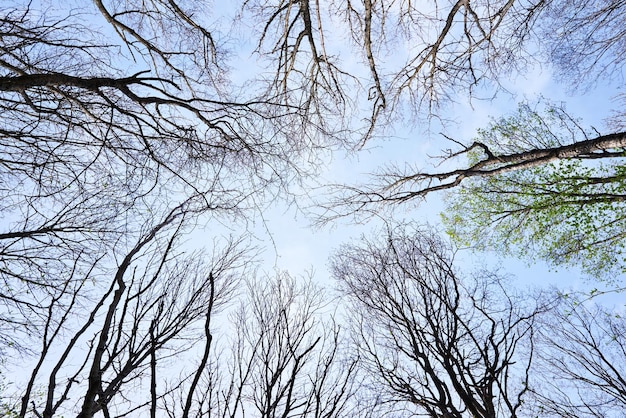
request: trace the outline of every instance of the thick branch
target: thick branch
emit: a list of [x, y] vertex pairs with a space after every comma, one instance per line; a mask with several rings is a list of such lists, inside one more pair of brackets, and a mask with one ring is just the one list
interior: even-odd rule
[[104, 87], [121, 88], [136, 84], [146, 85], [150, 81], [168, 82], [169, 81], [154, 77], [144, 78], [139, 76], [141, 73], [128, 77], [121, 78], [99, 77], [80, 77], [59, 73], [46, 73], [42, 74], [31, 74], [16, 76], [0, 77], [0, 91], [21, 91], [36, 87], [51, 87], [68, 86], [82, 88], [88, 90], [97, 90]]
[[[452, 154], [450, 157], [466, 154], [477, 147], [485, 150], [486, 158], [467, 168], [438, 173], [418, 173], [413, 175], [401, 177], [384, 188], [385, 191], [392, 191], [410, 182], [414, 183], [425, 182], [425, 186], [413, 191], [403, 192], [380, 197], [388, 201], [403, 201], [418, 197], [423, 197], [432, 192], [454, 188], [467, 178], [476, 177], [488, 177], [540, 166], [559, 160], [576, 159], [593, 159], [617, 157], [625, 155], [620, 148], [626, 148], [626, 132], [619, 132], [554, 148], [538, 149], [511, 154], [495, 155], [489, 151], [483, 143], [475, 142], [458, 153]], [[431, 185], [434, 181], [439, 181], [442, 183]]]

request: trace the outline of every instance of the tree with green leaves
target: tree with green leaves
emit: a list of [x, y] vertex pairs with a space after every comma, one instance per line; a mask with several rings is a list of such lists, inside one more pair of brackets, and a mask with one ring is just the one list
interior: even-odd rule
[[[490, 126], [480, 131], [477, 138], [450, 138], [453, 150], [444, 151], [442, 164], [431, 170], [408, 161], [381, 168], [360, 184], [331, 186], [319, 220], [322, 224], [343, 216], [375, 216], [385, 209], [406, 203], [417, 204], [428, 194], [443, 190], [459, 189], [451, 198], [446, 217], [450, 230], [460, 243], [546, 260], [556, 265], [575, 265], [594, 276], [608, 278], [622, 270], [625, 263], [621, 254], [624, 228], [621, 203], [624, 194], [620, 183], [624, 173], [620, 163], [626, 140], [622, 95], [611, 114], [606, 115], [610, 123], [601, 132], [583, 128], [581, 123], [557, 106], [550, 106], [543, 112], [522, 104], [517, 115], [495, 120]], [[436, 37], [400, 71], [383, 73], [377, 54], [368, 61], [380, 76], [383, 94], [371, 95], [376, 98], [385, 97], [388, 110], [410, 97], [409, 104], [426, 103], [425, 90], [442, 100], [447, 90], [435, 81], [448, 75], [452, 88], [467, 87], [484, 86], [501, 81], [508, 70], [519, 70], [533, 61], [550, 67], [556, 78], [575, 89], [594, 87], [600, 80], [619, 83], [623, 80], [625, 47], [623, 25], [625, 2], [581, 1], [562, 1], [495, 2], [493, 10], [481, 2], [451, 2], [446, 20], [442, 15], [440, 31], [432, 30]], [[371, 14], [365, 13], [363, 21], [365, 29], [382, 16], [399, 18], [398, 32], [410, 39], [419, 33], [404, 18], [423, 23], [422, 15], [414, 14], [410, 3], [384, 9], [385, 2], [371, 2]], [[373, 51], [384, 51], [383, 44], [375, 44]], [[465, 28], [450, 29], [462, 21]], [[467, 42], [476, 48], [463, 49]], [[487, 29], [484, 25], [488, 20], [492, 26]], [[377, 29], [384, 34], [385, 25]], [[445, 119], [444, 111], [436, 114]], [[528, 51], [534, 48], [532, 60]]]
[[623, 252], [626, 245], [626, 165], [626, 134], [601, 135], [593, 131], [584, 129], [560, 107], [550, 107], [541, 112], [522, 104], [516, 115], [494, 121], [490, 126], [479, 131], [474, 143], [464, 151], [468, 158], [468, 168], [448, 176], [449, 181], [444, 187], [455, 183], [459, 185], [448, 197], [448, 207], [443, 216], [452, 236], [462, 244], [528, 257], [546, 260], [554, 265], [581, 266], [585, 273], [607, 279], [626, 271], [626, 258]]
[[479, 130], [476, 138], [467, 144], [448, 138], [459, 147], [443, 156], [445, 170], [428, 172], [412, 167], [393, 167], [377, 174], [372, 183], [364, 187], [341, 188], [341, 194], [333, 204], [347, 213], [374, 212], [383, 207], [411, 202], [419, 202], [431, 193], [447, 191], [448, 206], [442, 216], [450, 234], [460, 245], [549, 261], [554, 265], [580, 266], [587, 274], [607, 279], [626, 270], [626, 259], [622, 254], [626, 241], [626, 218], [623, 211], [626, 198], [626, 133], [601, 134], [593, 129], [587, 129], [561, 107], [549, 105], [539, 110], [522, 103], [515, 114], [492, 121], [488, 127]]

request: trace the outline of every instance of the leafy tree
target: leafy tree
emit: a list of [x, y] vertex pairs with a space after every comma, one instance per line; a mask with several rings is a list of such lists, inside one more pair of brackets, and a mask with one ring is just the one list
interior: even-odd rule
[[[522, 105], [517, 115], [500, 119], [479, 133], [475, 141], [450, 139], [456, 148], [442, 154], [443, 164], [431, 171], [407, 162], [379, 169], [367, 180], [355, 185], [331, 185], [318, 222], [323, 223], [345, 216], [371, 216], [399, 204], [417, 204], [429, 193], [459, 187], [459, 194], [450, 199], [452, 212], [446, 215], [455, 236], [463, 243], [547, 260], [557, 265], [578, 265], [590, 274], [610, 278], [623, 270], [622, 241], [623, 227], [620, 202], [622, 198], [620, 158], [625, 144], [623, 100], [617, 100], [617, 107], [610, 116], [610, 131], [600, 132], [583, 129], [580, 122], [553, 106], [543, 113]], [[381, 87], [371, 97], [386, 105], [385, 109], [397, 116], [397, 104], [426, 103], [428, 94], [445, 103], [446, 89], [470, 88], [498, 82], [513, 69], [520, 69], [532, 62], [549, 65], [560, 79], [574, 88], [592, 88], [599, 80], [621, 82], [624, 68], [625, 46], [622, 16], [626, 11], [624, 2], [595, 1], [582, 3], [573, 1], [515, 1], [490, 3], [461, 1], [445, 3], [432, 14], [424, 4], [376, 2], [364, 2], [364, 13], [357, 5], [345, 16], [362, 16], [363, 28], [375, 28], [384, 40], [368, 42], [368, 36], [356, 37], [353, 26], [352, 37], [362, 41], [371, 66]], [[383, 18], [397, 25], [396, 33], [414, 42], [405, 67], [381, 66], [379, 57], [397, 37], [390, 36]], [[434, 24], [424, 34], [415, 26]], [[468, 155], [468, 164], [454, 159]], [[439, 15], [439, 26], [428, 18]], [[445, 111], [435, 114], [445, 119]]]
[[624, 166], [626, 135], [621, 134], [602, 136], [586, 131], [560, 108], [551, 107], [543, 112], [536, 111], [523, 104], [515, 116], [496, 120], [487, 128], [479, 131], [472, 150], [466, 149], [471, 167], [448, 176], [456, 184], [467, 178], [448, 198], [448, 207], [443, 216], [453, 235], [460, 242], [483, 249], [493, 249], [524, 256], [539, 257], [556, 265], [580, 265], [586, 272], [598, 277], [610, 278], [626, 269], [626, 260], [622, 254], [625, 245], [626, 219], [623, 215], [626, 196], [626, 170]]
[[462, 245], [484, 250], [494, 250], [526, 257], [540, 258], [553, 264], [581, 266], [585, 272], [608, 280], [625, 270], [626, 260], [623, 255], [626, 220], [623, 215], [626, 196], [626, 172], [624, 165], [626, 133], [602, 135], [595, 131], [585, 129], [561, 107], [549, 106], [544, 110], [536, 110], [526, 104], [521, 104], [516, 114], [493, 121], [487, 128], [479, 130], [477, 137], [467, 146], [454, 140], [459, 147], [459, 151], [450, 151], [443, 157], [447, 165], [457, 164], [459, 168], [429, 172], [410, 167], [403, 168], [393, 167], [377, 175], [376, 182], [366, 187], [343, 188], [337, 200], [330, 204], [341, 214], [375, 212], [384, 206], [420, 201], [433, 192], [449, 191], [447, 208], [442, 216], [453, 238]]

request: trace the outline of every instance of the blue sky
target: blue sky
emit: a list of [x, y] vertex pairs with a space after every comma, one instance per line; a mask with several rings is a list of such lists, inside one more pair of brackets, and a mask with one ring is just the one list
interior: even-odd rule
[[[536, 67], [524, 77], [518, 76], [503, 83], [509, 92], [499, 93], [494, 100], [482, 100], [474, 99], [470, 102], [459, 97], [457, 102], [444, 107], [445, 116], [455, 122], [445, 127], [446, 134], [458, 140], [469, 141], [475, 134], [477, 129], [486, 126], [490, 119], [504, 116], [515, 109], [520, 101], [535, 102], [543, 97], [555, 103], [564, 103], [567, 110], [582, 120], [584, 126], [593, 126], [601, 132], [607, 132], [604, 120], [614, 106], [612, 99], [620, 90], [619, 85], [605, 84], [586, 91], [570, 92], [568, 86], [557, 82], [552, 78], [550, 69]], [[378, 219], [372, 218], [363, 223], [354, 223], [347, 219], [338, 220], [322, 228], [310, 228], [311, 219], [293, 207], [276, 207], [267, 215], [267, 225], [272, 237], [262, 228], [256, 228], [257, 236], [265, 245], [263, 269], [285, 269], [295, 274], [313, 271], [317, 281], [332, 287], [327, 266], [328, 255], [342, 243], [356, 239], [362, 234], [370, 234], [383, 223]], [[453, 146], [438, 133], [445, 129], [433, 121], [420, 132], [418, 128], [394, 126], [394, 135], [375, 139], [359, 152], [335, 157], [322, 177], [328, 182], [358, 184], [370, 173], [386, 164], [393, 163], [401, 165], [407, 162], [430, 168], [434, 161], [426, 156], [438, 156], [441, 150]], [[465, 250], [459, 253], [458, 260], [461, 268], [470, 270], [490, 265], [515, 278], [513, 282], [522, 287], [554, 285], [560, 288], [587, 292], [595, 288], [603, 289], [604, 285], [584, 278], [577, 269], [552, 268], [544, 263], [503, 257], [496, 253], [478, 254]], [[439, 226], [444, 193], [428, 195], [427, 200], [417, 206], [409, 204], [396, 210], [395, 217], [398, 221], [414, 221]], [[621, 300], [617, 295], [595, 300], [619, 305]]]
[[[549, 67], [536, 67], [528, 70], [524, 75], [514, 74], [501, 82], [508, 92], [502, 91], [492, 100], [473, 99], [470, 103], [461, 93], [455, 98], [456, 102], [444, 104], [439, 112], [450, 122], [443, 128], [436, 119], [410, 124], [403, 119], [395, 120], [385, 133], [370, 140], [363, 149], [356, 151], [337, 151], [314, 179], [300, 190], [304, 197], [294, 205], [279, 201], [261, 214], [257, 212], [251, 219], [230, 225], [211, 220], [208, 224], [199, 226], [186, 242], [192, 247], [211, 247], [214, 237], [222, 235], [244, 235], [250, 233], [249, 242], [259, 249], [259, 275], [271, 274], [273, 270], [288, 270], [292, 275], [305, 276], [312, 271], [315, 281], [329, 288], [335, 287], [328, 269], [329, 256], [342, 244], [374, 232], [383, 225], [383, 219], [376, 216], [355, 224], [350, 218], [338, 220], [318, 228], [311, 226], [314, 220], [311, 215], [318, 212], [306, 195], [320, 199], [319, 188], [331, 183], [360, 185], [367, 182], [367, 175], [388, 164], [403, 165], [407, 163], [432, 170], [433, 156], [440, 155], [443, 149], [455, 147], [439, 133], [443, 131], [449, 136], [463, 142], [469, 142], [478, 128], [485, 127], [491, 118], [500, 117], [515, 109], [521, 100], [536, 101], [542, 96], [556, 103], [562, 102], [573, 115], [582, 118], [583, 126], [594, 126], [605, 133], [604, 119], [614, 106], [613, 97], [623, 92], [618, 84], [601, 83], [584, 91], [570, 92], [568, 86], [556, 82]], [[503, 258], [495, 253], [477, 254], [463, 250], [458, 253], [458, 267], [467, 273], [474, 269], [486, 267], [499, 268], [503, 274], [514, 276], [511, 280], [512, 286], [525, 287], [555, 285], [566, 291], [572, 290], [586, 292], [595, 288], [604, 289], [603, 285], [583, 278], [577, 269], [561, 269], [555, 271], [542, 262], [530, 264], [525, 260]], [[393, 221], [426, 223], [439, 226], [444, 194], [431, 195], [418, 205], [409, 203], [397, 208]], [[243, 49], [231, 62], [235, 79], [244, 79], [255, 74], [255, 59], [250, 50]], [[607, 297], [593, 299], [624, 308], [623, 298], [612, 294]], [[239, 46], [251, 47], [245, 41], [245, 33]], [[490, 97], [489, 91], [485, 90], [485, 97]], [[363, 68], [360, 62], [354, 69]]]

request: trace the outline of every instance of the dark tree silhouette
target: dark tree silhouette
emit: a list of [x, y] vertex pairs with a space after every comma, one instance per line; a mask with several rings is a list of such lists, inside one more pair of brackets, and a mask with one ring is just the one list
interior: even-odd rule
[[538, 364], [537, 375], [539, 383], [531, 389], [537, 415], [549, 417], [617, 417], [622, 415], [626, 407], [626, 324], [620, 308], [611, 309], [594, 304], [589, 300], [583, 302], [573, 295], [562, 295], [562, 303], [545, 318], [539, 334], [537, 356]]
[[453, 250], [431, 231], [412, 227], [392, 228], [375, 240], [364, 239], [353, 245], [343, 246], [333, 258], [333, 271], [341, 290], [349, 300], [348, 310], [353, 326], [353, 342], [361, 360], [359, 364], [369, 387], [369, 403], [364, 413], [368, 416], [395, 415], [441, 417], [474, 417], [523, 416], [523, 406], [528, 394], [532, 362], [535, 355], [534, 341], [538, 316], [548, 308], [539, 301], [532, 302], [514, 294], [502, 279], [495, 274], [483, 273], [467, 279], [460, 277], [453, 265]]
[[[212, 316], [219, 307], [229, 300], [240, 275], [244, 274], [250, 259], [241, 243], [230, 241], [222, 249], [216, 248], [213, 257], [197, 253], [187, 253], [181, 249], [179, 242], [188, 222], [195, 217], [194, 206], [202, 208], [202, 204], [189, 200], [173, 210], [159, 223], [145, 226], [145, 231], [135, 242], [119, 243], [118, 254], [125, 248], [125, 256], [110, 263], [116, 265], [106, 271], [94, 269], [89, 274], [68, 282], [45, 308], [49, 316], [42, 318], [41, 334], [32, 337], [35, 363], [20, 396], [22, 405], [16, 415], [50, 417], [76, 412], [78, 417], [91, 417], [98, 413], [110, 416], [148, 407], [151, 400], [162, 398], [164, 388], [155, 383], [165, 376], [171, 377], [177, 366], [195, 357], [198, 344], [211, 345], [210, 325]], [[152, 397], [137, 384], [151, 376]], [[195, 390], [195, 384], [185, 386], [192, 394]], [[181, 374], [183, 382], [189, 379]]]
[[198, 387], [193, 398], [184, 395], [188, 390], [173, 391], [166, 397], [165, 410], [169, 416], [200, 416], [230, 418], [251, 416], [268, 418], [289, 417], [351, 417], [351, 404], [357, 385], [354, 379], [356, 360], [347, 358], [344, 352], [344, 334], [329, 314], [330, 305], [321, 289], [313, 284], [310, 279], [295, 278], [284, 272], [273, 277], [255, 278], [246, 281], [245, 292], [238, 307], [231, 312], [231, 323], [234, 333], [228, 340], [233, 342], [216, 346], [205, 367], [197, 369]]
[[227, 79], [226, 38], [219, 26], [209, 30], [210, 16], [201, 3], [156, 0], [135, 5], [97, 0], [78, 11], [59, 5], [40, 10], [31, 2], [15, 2], [0, 7], [0, 112], [0, 211], [4, 219], [0, 228], [0, 329], [7, 331], [0, 340], [11, 351], [29, 352], [28, 335], [41, 333], [52, 306], [63, 293], [85, 288], [81, 281], [98, 273], [114, 255], [123, 259], [126, 253], [116, 254], [119, 242], [143, 235], [143, 226], [167, 214], [178, 202], [197, 195], [195, 213], [198, 219], [245, 220], [252, 210], [259, 210], [297, 183], [315, 167], [316, 152], [339, 140], [329, 129], [322, 130], [307, 121], [306, 112], [252, 89], [243, 90]]

